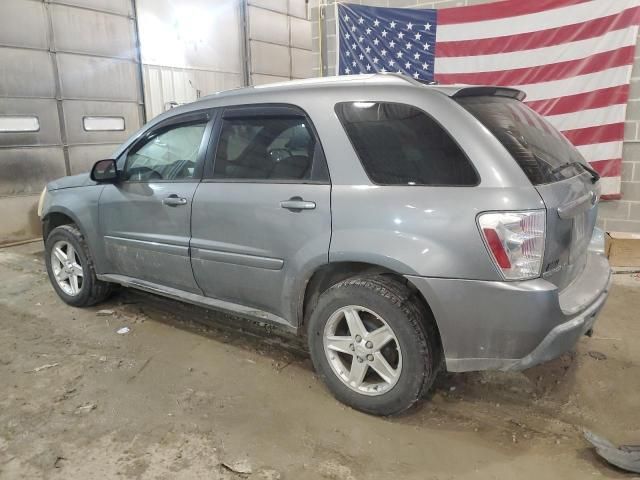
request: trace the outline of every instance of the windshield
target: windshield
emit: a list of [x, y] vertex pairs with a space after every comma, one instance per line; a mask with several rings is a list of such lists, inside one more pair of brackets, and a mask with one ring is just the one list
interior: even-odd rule
[[486, 126], [505, 147], [513, 157], [533, 184], [538, 185], [551, 183], [573, 177], [586, 171], [579, 165], [586, 162], [576, 148], [554, 127], [542, 117], [518, 100], [511, 98], [488, 96], [475, 96], [456, 99], [458, 103], [477, 118], [482, 124]]

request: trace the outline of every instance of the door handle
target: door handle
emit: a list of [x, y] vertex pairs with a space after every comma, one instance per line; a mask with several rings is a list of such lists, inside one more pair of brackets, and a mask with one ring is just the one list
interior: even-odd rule
[[175, 207], [176, 206], [186, 205], [188, 202], [186, 198], [180, 197], [176, 194], [171, 194], [163, 199], [162, 202], [164, 205], [169, 206]]
[[280, 207], [294, 211], [311, 210], [316, 208], [316, 203], [312, 201], [306, 201], [299, 197], [299, 195], [286, 200], [280, 202]]

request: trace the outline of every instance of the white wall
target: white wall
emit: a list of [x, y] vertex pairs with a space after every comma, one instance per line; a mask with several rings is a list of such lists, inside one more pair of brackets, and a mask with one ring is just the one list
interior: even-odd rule
[[239, 87], [243, 85], [243, 41], [240, 4], [238, 0], [136, 0], [145, 90], [145, 104], [148, 119], [162, 113], [169, 102], [183, 103], [193, 101], [198, 97], [219, 91]]
[[[147, 118], [150, 119], [166, 110], [170, 102], [183, 103], [193, 101], [202, 96], [224, 90], [244, 86], [244, 69], [247, 69], [248, 84], [254, 85], [312, 76], [312, 59], [311, 26], [307, 18], [306, 0], [137, 0], [138, 21], [141, 49]], [[243, 8], [247, 16], [246, 35], [242, 15]], [[244, 59], [245, 49], [248, 59]]]

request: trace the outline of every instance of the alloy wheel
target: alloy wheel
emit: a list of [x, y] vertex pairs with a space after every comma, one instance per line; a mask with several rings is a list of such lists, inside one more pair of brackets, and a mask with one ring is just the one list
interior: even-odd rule
[[402, 356], [399, 343], [392, 329], [383, 318], [371, 310], [361, 306], [351, 305], [339, 309], [333, 313], [325, 324], [323, 340], [324, 352], [333, 371], [347, 387], [359, 393], [371, 396], [381, 395], [392, 389], [399, 379], [402, 369]]
[[51, 266], [56, 282], [61, 290], [66, 294], [70, 296], [75, 296], [79, 294], [83, 284], [84, 278], [84, 271], [78, 254], [71, 243], [64, 241], [57, 241], [54, 245], [51, 251]]

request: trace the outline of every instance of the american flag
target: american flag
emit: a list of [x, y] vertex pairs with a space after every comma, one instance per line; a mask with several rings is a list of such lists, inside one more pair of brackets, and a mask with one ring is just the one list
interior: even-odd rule
[[602, 198], [620, 198], [624, 125], [640, 17], [640, 0], [506, 0], [479, 5], [438, 9], [409, 9], [373, 7], [351, 4], [339, 4], [337, 14], [338, 30], [337, 69], [341, 75], [381, 72], [402, 73], [422, 81], [446, 84], [499, 85], [516, 87], [528, 94], [525, 102], [562, 132], [602, 176]]

